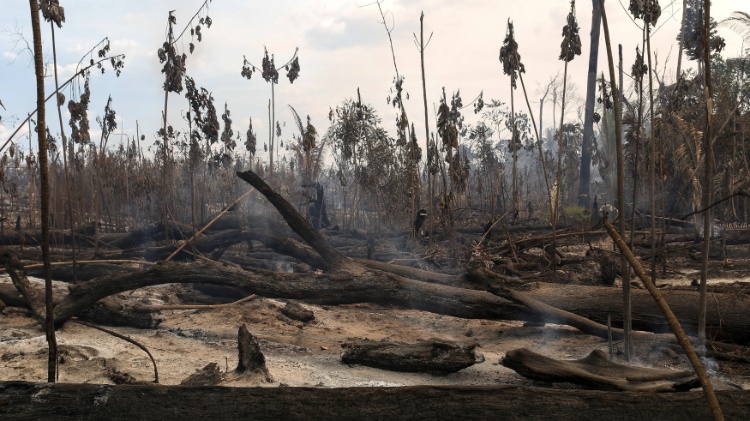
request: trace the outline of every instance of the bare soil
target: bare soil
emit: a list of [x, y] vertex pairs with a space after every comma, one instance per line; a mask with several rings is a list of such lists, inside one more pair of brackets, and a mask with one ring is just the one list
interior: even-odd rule
[[[519, 348], [527, 348], [554, 358], [582, 358], [595, 349], [608, 350], [606, 341], [561, 325], [525, 326], [522, 322], [504, 321], [469, 320], [406, 309], [392, 308], [369, 304], [333, 306], [302, 305], [315, 313], [315, 319], [307, 324], [293, 320], [282, 314], [283, 301], [258, 297], [250, 301], [221, 309], [161, 311], [163, 321], [157, 329], [148, 330], [120, 327], [108, 328], [137, 341], [149, 349], [157, 362], [160, 384], [175, 385], [210, 363], [217, 363], [223, 373], [231, 372], [238, 364], [237, 337], [238, 329], [243, 323], [258, 340], [273, 381], [262, 386], [315, 386], [319, 387], [437, 385], [491, 385], [495, 384], [540, 385], [517, 374], [499, 363], [506, 352]], [[145, 353], [133, 345], [102, 332], [71, 321], [56, 333], [61, 357], [59, 369], [59, 382], [110, 384], [125, 381], [150, 382], [154, 380], [153, 366]], [[341, 363], [342, 344], [353, 338], [410, 342], [434, 338], [465, 343], [480, 343], [477, 352], [484, 355], [485, 361], [453, 374], [441, 376], [394, 372], [361, 366], [351, 366]], [[47, 344], [40, 326], [25, 309], [7, 307], [0, 315], [0, 381], [20, 380], [38, 382], [46, 381]], [[661, 345], [637, 343], [635, 365], [690, 370], [686, 358]], [[122, 294], [121, 298], [150, 304], [183, 304], [176, 296], [187, 286], [165, 285]], [[750, 390], [750, 373], [743, 364], [707, 361], [707, 367], [715, 378]], [[252, 386], [260, 384], [229, 376], [220, 384], [228, 386]], [[615, 342], [616, 355], [622, 345]], [[56, 282], [55, 287], [61, 289], [66, 285]], [[11, 282], [5, 277], [0, 282]]]

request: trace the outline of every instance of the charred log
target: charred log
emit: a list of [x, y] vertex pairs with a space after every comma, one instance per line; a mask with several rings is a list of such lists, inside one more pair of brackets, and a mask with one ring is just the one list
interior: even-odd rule
[[287, 302], [285, 306], [281, 308], [280, 312], [291, 319], [299, 321], [306, 323], [316, 319], [313, 311], [306, 309], [300, 305], [296, 303], [291, 302]]
[[[65, 282], [82, 281], [86, 281], [103, 276], [116, 273], [125, 273], [133, 269], [120, 265], [101, 263], [89, 263], [77, 265], [74, 275], [73, 265], [61, 266], [63, 265], [56, 265], [52, 266], [52, 279]], [[43, 277], [43, 267], [27, 268], [27, 275], [39, 278]]]
[[346, 350], [341, 357], [344, 364], [358, 364], [381, 369], [402, 372], [415, 372], [442, 375], [450, 374], [484, 361], [484, 357], [480, 354], [474, 353], [478, 343], [464, 344], [433, 339], [410, 344], [384, 341], [379, 342], [366, 340], [346, 343], [341, 346]]
[[[154, 419], [293, 420], [314, 418], [320, 420], [362, 419], [441, 420], [472, 419], [498, 419], [498, 414], [521, 419], [553, 420], [568, 419], [599, 421], [606, 418], [677, 420], [712, 420], [712, 415], [701, 393], [674, 393], [660, 394], [629, 392], [606, 392], [590, 390], [566, 390], [513, 386], [425, 386], [390, 388], [272, 388], [263, 387], [243, 388], [142, 385], [119, 386], [91, 384], [0, 382], [0, 419], [32, 419], [40, 421], [67, 419]], [[725, 391], [717, 393], [726, 419], [750, 419], [750, 394], [746, 391]]]
[[505, 366], [528, 378], [548, 382], [566, 382], [601, 390], [651, 392], [667, 392], [686, 391], [699, 385], [697, 378], [692, 371], [677, 371], [665, 369], [655, 369], [621, 364], [609, 361], [605, 353], [600, 350], [595, 350], [586, 357], [578, 360], [559, 360], [547, 357], [526, 349], [516, 349], [507, 353], [501, 362]]
[[103, 299], [78, 314], [80, 319], [103, 325], [133, 327], [143, 329], [154, 329], [164, 320], [155, 313], [139, 311], [137, 307], [132, 306], [112, 296]]

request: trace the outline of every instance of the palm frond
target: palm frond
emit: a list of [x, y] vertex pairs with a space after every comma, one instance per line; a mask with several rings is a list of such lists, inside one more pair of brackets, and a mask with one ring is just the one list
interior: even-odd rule
[[720, 25], [728, 27], [738, 33], [743, 39], [743, 41], [746, 46], [750, 45], [750, 12], [734, 11], [731, 16], [721, 21]]
[[289, 105], [288, 105], [291, 110], [296, 124], [300, 134], [300, 136], [304, 136], [305, 132], [305, 130], [300, 117], [298, 113], [296, 111], [293, 106]]

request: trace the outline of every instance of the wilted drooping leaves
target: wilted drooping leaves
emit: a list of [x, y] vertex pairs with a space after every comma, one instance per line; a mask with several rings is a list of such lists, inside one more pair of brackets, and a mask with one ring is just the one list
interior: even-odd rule
[[705, 38], [704, 34], [705, 30], [705, 21], [703, 13], [703, 2], [688, 1], [685, 13], [685, 25], [684, 32], [678, 35], [677, 40], [682, 42], [686, 54], [690, 60], [703, 60], [707, 46], [709, 53], [719, 53], [726, 47], [725, 39], [717, 34], [717, 22], [712, 18], [710, 19], [709, 30], [709, 45], [705, 46]]
[[183, 85], [182, 81], [186, 71], [185, 62], [186, 56], [177, 54], [176, 48], [168, 42], [164, 42], [162, 47], [157, 52], [160, 62], [164, 64], [162, 71], [166, 76], [166, 79], [163, 85], [164, 89], [170, 92], [180, 93], [183, 89]]
[[69, 123], [72, 130], [71, 133], [71, 139], [79, 144], [85, 144], [90, 142], [89, 126], [89, 122], [87, 114], [90, 98], [89, 80], [87, 75], [84, 87], [84, 91], [81, 96], [79, 103], [71, 99], [68, 103], [68, 108], [70, 115]]
[[269, 59], [269, 56], [266, 48], [265, 50], [264, 57], [262, 63], [262, 76], [267, 82], [271, 81], [274, 83], [278, 83], [278, 77], [279, 75], [277, 69], [275, 68], [274, 59], [272, 55]]
[[483, 110], [484, 106], [483, 95], [483, 91], [481, 91], [477, 99], [474, 104], [474, 113], [477, 114]]
[[575, 0], [572, 0], [570, 12], [567, 16], [567, 23], [564, 27], [562, 32], [563, 38], [559, 59], [568, 62], [572, 61], [576, 55], [581, 55], [581, 41], [579, 35], [579, 29], [575, 15]]
[[629, 10], [636, 19], [643, 19], [647, 25], [655, 26], [661, 14], [661, 8], [657, 0], [630, 0]]
[[104, 109], [104, 118], [97, 118], [97, 120], [103, 133], [107, 136], [113, 132], [117, 128], [116, 117], [116, 113], [112, 106], [112, 98], [110, 95]]
[[204, 17], [200, 18], [199, 22], [202, 24], [205, 24], [207, 28], [210, 28], [212, 24], [212, 19], [207, 15]]
[[[174, 92], [179, 93], [183, 90], [183, 85], [182, 81], [186, 72], [185, 64], [186, 54], [179, 55], [173, 43], [173, 32], [171, 24], [170, 26], [167, 41], [164, 42], [162, 47], [156, 52], [161, 63], [164, 63], [162, 70], [166, 77], [163, 85], [163, 89], [168, 92]], [[176, 23], [176, 19], [170, 11], [169, 17], [169, 21], [172, 25]]]
[[110, 50], [110, 43], [108, 38], [105, 38], [104, 41], [102, 48], [96, 51], [99, 58], [104, 58]]
[[520, 55], [518, 52], [518, 45], [514, 37], [513, 23], [508, 19], [506, 36], [504, 40], [503, 45], [500, 50], [499, 59], [503, 65], [503, 72], [511, 77], [511, 85], [514, 90], [517, 86], [516, 81], [519, 73], [525, 72], [525, 68], [521, 61]]
[[643, 78], [648, 72], [648, 67], [644, 61], [643, 56], [638, 47], [636, 47], [636, 59], [632, 67], [632, 72], [631, 74], [635, 80], [638, 85], [642, 82]]
[[[58, 150], [56, 139], [52, 136], [48, 127], [46, 130], [46, 138], [48, 153], [49, 155], [54, 157]], [[20, 159], [16, 159], [15, 164], [16, 168], [20, 168]]]
[[421, 160], [422, 154], [422, 150], [418, 143], [415, 130], [414, 124], [412, 123], [410, 132], [409, 153], [409, 159], [413, 165], [419, 163]]
[[230, 111], [228, 107], [227, 103], [225, 103], [225, 113], [221, 116], [224, 123], [224, 129], [221, 135], [221, 140], [225, 146], [228, 150], [233, 151], [236, 146], [236, 141], [232, 137], [234, 133], [231, 127], [232, 121], [230, 117]]
[[65, 20], [64, 8], [60, 6], [58, 0], [41, 0], [40, 5], [40, 9], [45, 20], [53, 22], [60, 28]]
[[317, 130], [311, 123], [310, 117], [308, 114], [307, 119], [307, 125], [304, 132], [303, 137], [303, 149], [306, 153], [310, 151], [316, 147]]
[[437, 174], [439, 170], [439, 153], [435, 139], [433, 134], [427, 145], [427, 166], [428, 170], [433, 176]]
[[256, 150], [257, 139], [256, 135], [253, 131], [252, 118], [250, 118], [249, 127], [246, 133], [246, 137], [245, 146], [246, 150], [250, 153], [251, 156], [255, 156]]
[[291, 64], [287, 66], [287, 76], [291, 84], [292, 83], [299, 77], [299, 75], [300, 67], [298, 57], [295, 56], [295, 57]]
[[608, 85], [605, 79], [603, 73], [602, 76], [599, 80], [599, 86], [600, 96], [597, 100], [598, 103], [602, 105], [605, 109], [609, 110], [614, 108], [614, 105], [611, 93], [608, 89]]
[[257, 69], [248, 62], [247, 60], [243, 55], [243, 65], [241, 73], [241, 76], [247, 78], [247, 79], [251, 79], [253, 72], [257, 70]]
[[208, 140], [209, 144], [213, 144], [218, 141], [219, 137], [219, 124], [215, 107], [213, 103], [213, 97], [209, 94], [208, 99], [206, 105], [207, 113], [202, 130], [204, 134], [204, 137]]
[[442, 140], [442, 150], [446, 151], [450, 148], [458, 148], [458, 140], [459, 130], [463, 125], [464, 119], [459, 110], [463, 107], [460, 91], [453, 94], [450, 106], [447, 103], [447, 98], [443, 87], [441, 102], [438, 111], [438, 135]]

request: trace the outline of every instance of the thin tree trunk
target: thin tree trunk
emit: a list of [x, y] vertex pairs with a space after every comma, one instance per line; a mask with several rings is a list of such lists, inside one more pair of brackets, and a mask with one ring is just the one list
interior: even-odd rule
[[[517, 156], [516, 133], [516, 126], [514, 106], [514, 90], [511, 85], [511, 122], [512, 130], [511, 143], [510, 145], [512, 149], [512, 191], [511, 206], [513, 217], [513, 221], [515, 221], [515, 213], [518, 208], [517, 174], [517, 162], [518, 156]], [[450, 161], [452, 157], [449, 156]]]
[[270, 166], [269, 170], [270, 174], [274, 174], [274, 154], [275, 132], [275, 94], [274, 83], [275, 82], [271, 81], [271, 90], [272, 96], [269, 105], [270, 129], [270, 139], [269, 143], [270, 159]]
[[[56, 101], [63, 149], [63, 159], [67, 200], [68, 221], [71, 229], [72, 241], [71, 245], [72, 249], [73, 275], [74, 282], [76, 282], [76, 246], [75, 235], [76, 231], [73, 219], [73, 210], [70, 183], [70, 178], [67, 154], [67, 140], [64, 128], [60, 104], [59, 101]], [[57, 67], [56, 46], [54, 22], [50, 21], [52, 40], [55, 83], [56, 91], [59, 90], [58, 71]], [[30, 215], [32, 210], [30, 206]]]
[[593, 5], [592, 18], [591, 40], [587, 81], [587, 88], [585, 110], [583, 140], [581, 156], [580, 173], [580, 180], [578, 198], [578, 205], [588, 209], [590, 201], [590, 180], [592, 145], [594, 135], [593, 130], [593, 117], [595, 104], [596, 90], [596, 79], [601, 22], [601, 10], [598, 0], [592, 0]]
[[[167, 169], [168, 163], [168, 135], [167, 131], [168, 123], [168, 97], [170, 85], [169, 74], [166, 74], [165, 89], [163, 123], [163, 142], [162, 146], [163, 150], [162, 186], [161, 206], [162, 218], [164, 228], [165, 241], [169, 239], [168, 234], [169, 230], [165, 228], [169, 225], [168, 224], [167, 191], [167, 181], [168, 173]], [[170, 12], [168, 35], [168, 42], [171, 47], [173, 41], [173, 35], [171, 13], [173, 12]]]
[[679, 34], [680, 36], [678, 44], [678, 53], [676, 74], [677, 82], [679, 83], [682, 77], [681, 64], [682, 64], [683, 48], [684, 43], [683, 42], [684, 34], [686, 23], [686, 11], [688, 3], [688, 0], [683, 0], [682, 14], [681, 21], [681, 25]]
[[[639, 159], [641, 138], [640, 136], [643, 125], [643, 82], [641, 77], [637, 78], [638, 100], [638, 113], [636, 122], [635, 139], [635, 153], [633, 169], [633, 185], [631, 211], [631, 216], [632, 220], [630, 230], [629, 247], [632, 251], [633, 247], [635, 226], [635, 221], [637, 194], [638, 164]], [[620, 81], [622, 85], [622, 66], [620, 66]], [[627, 273], [629, 278], [629, 270]]]
[[705, 160], [705, 181], [703, 195], [703, 208], [704, 206], [702, 257], [700, 276], [700, 308], [698, 332], [701, 351], [705, 351], [706, 319], [706, 302], [707, 298], [706, 287], [712, 223], [712, 212], [710, 206], [712, 202], [713, 170], [713, 150], [711, 142], [712, 135], [713, 91], [711, 77], [711, 67], [709, 41], [710, 37], [710, 0], [704, 0], [704, 41], [704, 92], [706, 104], [706, 115], [704, 136]]
[[654, 136], [654, 123], [653, 72], [651, 54], [650, 29], [650, 24], [644, 21], [646, 33], [646, 40], [648, 60], [649, 88], [649, 101], [650, 135], [649, 179], [650, 187], [649, 192], [650, 212], [651, 216], [650, 220], [651, 230], [651, 248], [650, 252], [651, 268], [651, 277], [656, 283], [656, 203], [655, 199], [656, 179], [656, 140]]
[[[677, 340], [683, 349], [695, 371], [698, 377], [714, 416], [715, 420], [723, 420], [724, 418], [712, 385], [707, 373], [691, 344], [688, 338], [674, 314], [652, 281], [647, 275], [634, 255], [627, 247], [622, 239], [609, 221], [605, 219], [604, 224], [609, 234], [613, 239], [646, 288], [652, 296], [667, 320]], [[704, 0], [708, 2], [711, 0]]]
[[[420, 58], [423, 94], [424, 116], [426, 149], [426, 153], [429, 162], [429, 148], [430, 144], [428, 110], [428, 106], [426, 94], [426, 82], [424, 56], [425, 49], [423, 36], [424, 34], [423, 28], [424, 12], [422, 12], [420, 18]], [[429, 239], [431, 245], [432, 242], [432, 227], [434, 216], [433, 217], [432, 198], [432, 185], [431, 174], [428, 161], [427, 172], [428, 182], [430, 195], [427, 199], [430, 208], [429, 217], [429, 226], [430, 234]]]
[[[623, 83], [623, 61], [622, 44], [618, 44], [619, 66], [619, 88], [618, 93], [619, 110], [618, 114], [621, 120], [623, 112], [622, 105], [624, 102], [624, 94], [622, 89]], [[624, 286], [623, 289], [627, 288], [628, 302], [631, 302], [630, 291], [631, 274], [623, 255], [621, 263], [623, 268], [623, 272], [622, 280]], [[632, 331], [632, 306], [624, 306], [624, 324], [629, 333]], [[625, 221], [626, 217], [625, 210], [626, 205], [624, 200], [620, 201], [621, 211], [620, 220], [623, 234], [625, 231]], [[632, 339], [630, 335], [626, 335], [625, 342], [626, 354], [629, 355], [632, 353]], [[637, 184], [635, 177], [633, 183], [634, 192]], [[622, 150], [622, 140], [620, 143], [619, 150]], [[623, 198], [625, 190], [623, 181]], [[634, 211], [630, 218], [634, 218]], [[620, 136], [622, 136], [622, 132], [620, 129]], [[635, 200], [633, 205], [635, 206]], [[623, 164], [624, 166], [624, 157]]]
[[49, 232], [49, 181], [45, 113], [44, 69], [39, 12], [39, 6], [37, 0], [29, 0], [34, 42], [34, 58], [36, 75], [37, 105], [37, 114], [38, 118], [37, 129], [39, 152], [39, 162], [41, 178], [41, 216], [42, 238], [42, 250], [45, 280], [45, 328], [48, 345], [48, 382], [54, 383], [56, 379], [57, 365], [57, 346], [54, 327], [53, 302], [50, 257]]
[[537, 142], [545, 183], [547, 190], [548, 201], [550, 208], [550, 216], [555, 212], [552, 204], [551, 189], [547, 172], [545, 159], [541, 141], [542, 137], [542, 113], [544, 98], [547, 94], [546, 91], [544, 96], [540, 101], [540, 120], [539, 129], [537, 130], [535, 121], [530, 105], [522, 74], [519, 71], [519, 77], [526, 102], [531, 120], [534, 127], [534, 132], [538, 133], [537, 138]]
[[[621, 210], [619, 218], [619, 232], [625, 234], [624, 207], [624, 169], [622, 143], [621, 120], [619, 90], [615, 80], [615, 71], [612, 53], [604, 0], [600, 0], [602, 18], [609, 68], [610, 78], [614, 107], [617, 165], [617, 189], [618, 199], [617, 208]], [[623, 300], [625, 348], [625, 358], [629, 361], [631, 353], [631, 307], [630, 286], [630, 282], [623, 282]], [[621, 262], [623, 273], [630, 270], [623, 255]]]

